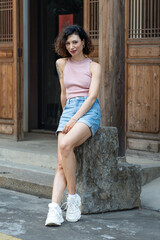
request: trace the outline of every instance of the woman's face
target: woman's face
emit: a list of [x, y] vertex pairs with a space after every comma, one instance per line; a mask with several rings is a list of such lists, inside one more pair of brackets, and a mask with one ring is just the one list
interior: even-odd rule
[[71, 55], [71, 56], [75, 57], [79, 55], [83, 54], [84, 39], [83, 42], [77, 34], [71, 34], [73, 35], [69, 35], [65, 45], [67, 50]]

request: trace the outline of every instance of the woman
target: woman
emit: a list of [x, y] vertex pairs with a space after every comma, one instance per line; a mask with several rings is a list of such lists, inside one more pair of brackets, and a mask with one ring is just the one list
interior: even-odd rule
[[75, 222], [79, 220], [81, 216], [81, 198], [76, 192], [76, 158], [74, 152], [74, 148], [85, 142], [88, 138], [93, 137], [95, 133], [98, 129], [100, 124], [100, 107], [97, 98], [99, 90], [101, 74], [100, 65], [87, 57], [93, 49], [90, 39], [81, 26], [73, 25], [65, 28], [57, 39], [55, 45], [55, 49], [58, 54], [63, 57], [57, 60], [56, 65], [61, 87], [61, 102], [63, 111], [57, 131], [58, 139], [58, 165], [53, 185], [52, 199], [52, 203], [49, 204], [49, 210], [45, 225], [47, 226], [52, 225], [61, 225], [64, 221], [60, 204], [64, 191], [68, 186], [68, 192], [66, 218], [69, 222]]

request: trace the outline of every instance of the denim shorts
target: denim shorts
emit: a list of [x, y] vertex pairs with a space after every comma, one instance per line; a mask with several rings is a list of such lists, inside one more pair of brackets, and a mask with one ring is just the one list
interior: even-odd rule
[[[59, 125], [57, 129], [56, 133], [61, 132], [64, 128], [65, 124], [72, 118], [79, 109], [83, 103], [87, 98], [88, 97], [74, 97], [76, 98], [72, 98], [68, 99], [62, 113], [60, 120]], [[101, 114], [100, 105], [98, 99], [96, 99], [96, 100], [88, 112], [83, 115], [77, 122], [77, 123], [82, 122], [80, 123], [85, 123], [90, 129], [93, 137], [100, 125], [101, 119]]]

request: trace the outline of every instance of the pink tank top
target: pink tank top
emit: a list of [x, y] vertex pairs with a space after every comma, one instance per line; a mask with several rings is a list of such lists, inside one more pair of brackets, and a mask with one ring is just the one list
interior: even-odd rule
[[63, 77], [64, 85], [66, 89], [66, 95], [67, 99], [79, 96], [83, 96], [87, 97], [88, 96], [91, 79], [90, 67], [91, 59], [87, 58], [81, 61], [75, 61], [70, 58], [69, 58], [64, 68]]

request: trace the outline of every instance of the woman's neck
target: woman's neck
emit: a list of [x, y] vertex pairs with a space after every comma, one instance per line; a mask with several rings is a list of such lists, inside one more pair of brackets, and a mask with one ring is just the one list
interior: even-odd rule
[[80, 55], [80, 56], [73, 57], [72, 55], [71, 59], [74, 61], [81, 61], [85, 59], [86, 57], [84, 55]]

